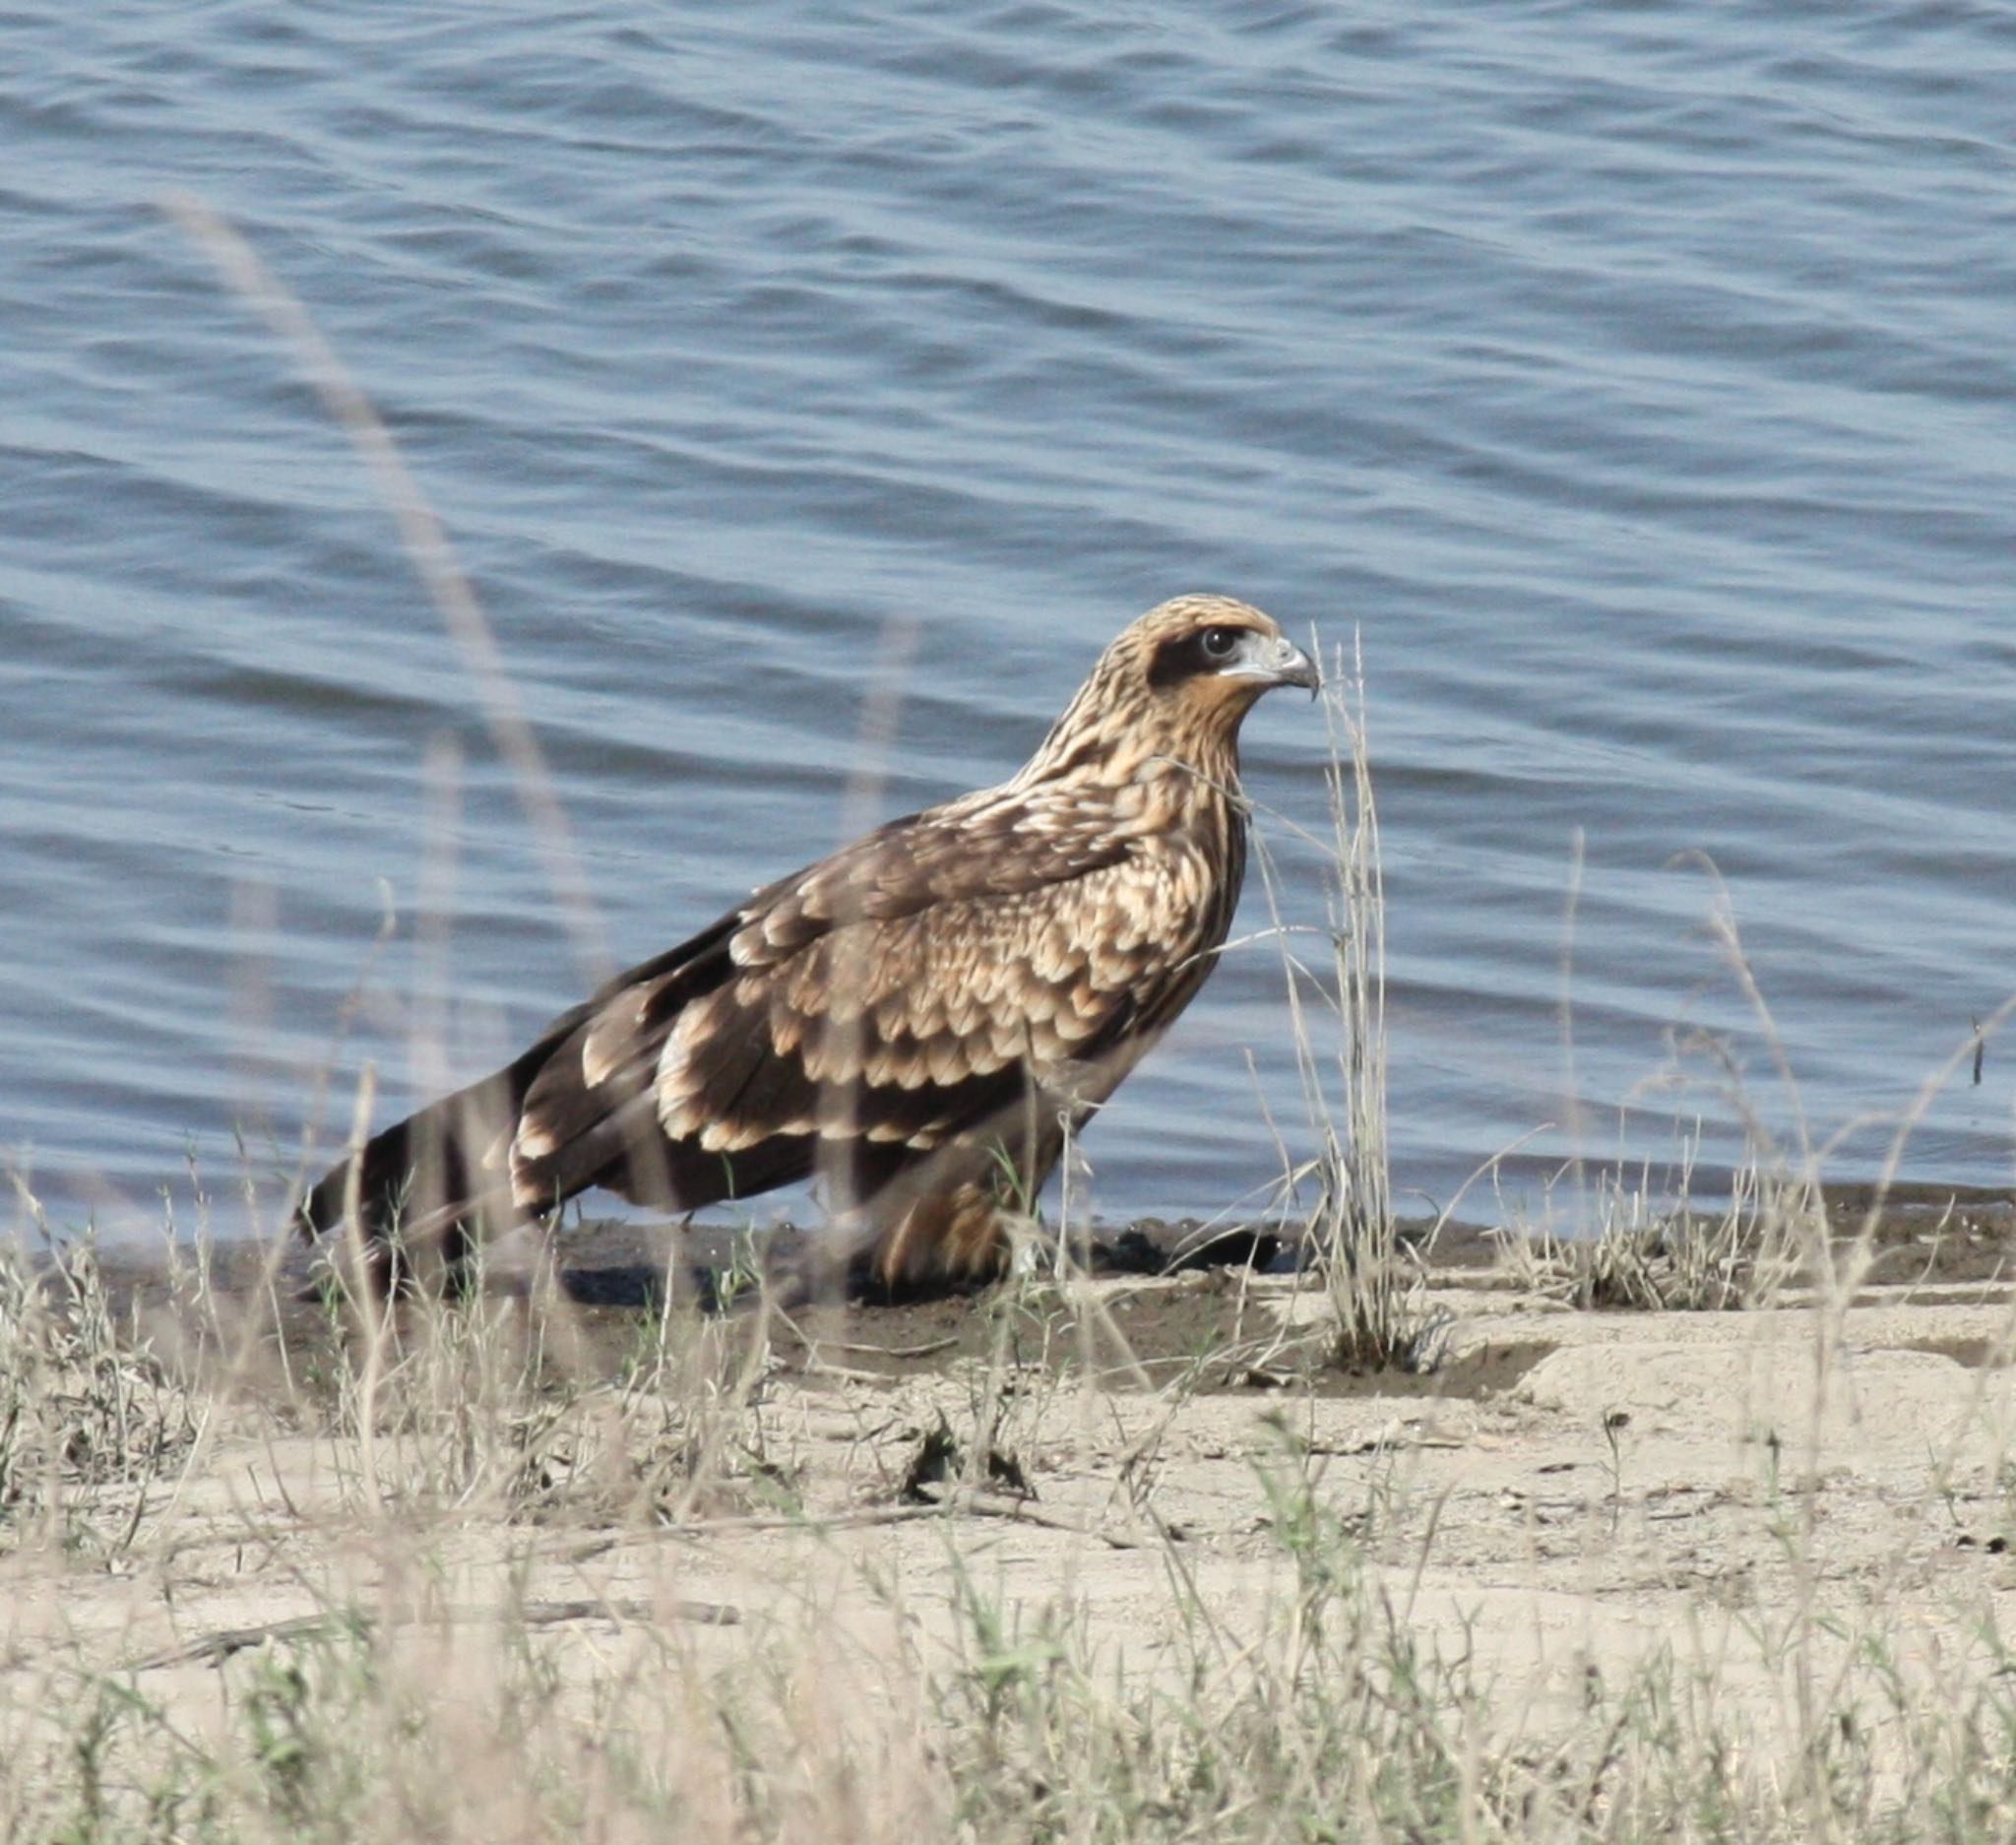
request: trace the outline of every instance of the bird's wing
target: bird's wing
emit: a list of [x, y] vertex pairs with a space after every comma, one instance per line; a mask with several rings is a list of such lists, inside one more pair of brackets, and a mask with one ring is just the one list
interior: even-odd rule
[[1022, 1101], [1031, 1078], [1102, 1053], [1148, 1010], [1157, 1011], [1176, 964], [1197, 948], [1189, 919], [1210, 910], [1210, 872], [1201, 858], [1127, 839], [1107, 808], [977, 795], [884, 827], [804, 871], [761, 891], [692, 944], [610, 984], [559, 1046], [526, 1098], [511, 1160], [528, 1192], [568, 1184], [618, 1114], [634, 1138], [646, 1107], [673, 1144], [716, 1164], [773, 1143], [856, 1138], [923, 1151]]
[[956, 851], [930, 828], [881, 843], [850, 863], [831, 861], [750, 918], [731, 943], [736, 975], [679, 1016], [659, 1058], [656, 1101], [666, 1134], [726, 1154], [780, 1135], [865, 1139], [926, 1150], [1021, 1102], [1032, 1084], [1057, 1088], [1106, 1055], [1116, 1041], [1159, 1013], [1178, 965], [1196, 952], [1196, 919], [1211, 912], [1209, 870], [1200, 857], [1123, 838], [1090, 821], [1003, 828], [984, 846]]

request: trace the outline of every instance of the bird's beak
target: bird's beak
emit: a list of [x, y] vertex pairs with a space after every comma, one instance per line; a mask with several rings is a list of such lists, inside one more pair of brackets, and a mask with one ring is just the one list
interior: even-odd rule
[[[1252, 645], [1249, 657], [1230, 669], [1230, 675], [1261, 680], [1267, 686], [1293, 686], [1309, 689], [1313, 694], [1320, 688], [1321, 680], [1316, 662], [1284, 636], [1261, 645]], [[1252, 643], [1259, 643], [1261, 637], [1253, 636]]]
[[1321, 676], [1317, 664], [1308, 654], [1284, 638], [1279, 644], [1283, 660], [1277, 671], [1277, 683], [1308, 689], [1314, 696], [1321, 688]]

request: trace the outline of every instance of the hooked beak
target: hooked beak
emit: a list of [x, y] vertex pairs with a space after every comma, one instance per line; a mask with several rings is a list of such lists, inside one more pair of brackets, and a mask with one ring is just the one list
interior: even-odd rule
[[[1284, 636], [1252, 647], [1250, 656], [1228, 670], [1227, 675], [1262, 680], [1266, 686], [1295, 686], [1310, 690], [1313, 695], [1320, 689], [1321, 680], [1316, 662]], [[1260, 636], [1251, 637], [1258, 644]]]

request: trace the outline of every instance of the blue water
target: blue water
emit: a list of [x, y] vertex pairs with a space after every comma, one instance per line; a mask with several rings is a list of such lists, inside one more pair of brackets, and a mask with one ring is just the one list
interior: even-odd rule
[[[1795, 1107], [1712, 930], [1712, 857], [1830, 1173], [1872, 1173], [1902, 1109], [2016, 983], [2016, 14], [1968, 4], [998, 7], [29, 4], [0, 10], [0, 1147], [60, 1223], [188, 1221], [191, 1162], [226, 1228], [296, 1160], [305, 1122], [340, 1139], [369, 1063], [379, 1115], [513, 1048], [591, 977], [464, 667], [364, 471], [282, 346], [157, 204], [191, 192], [244, 232], [379, 405], [482, 598], [569, 821], [606, 954], [639, 959], [859, 824], [1007, 774], [1123, 620], [1174, 591], [1222, 587], [1364, 655], [1388, 874], [1394, 1150], [1402, 1184], [1442, 1200], [1497, 1152], [1516, 1194], [1580, 1151], [1667, 1155], [1698, 1116], [1712, 1167], [1756, 1119], [1790, 1136]], [[1208, 1213], [1253, 1201], [1312, 1141], [1294, 1074], [1278, 949], [1242, 949], [1087, 1139], [1100, 1210]], [[1321, 923], [1321, 715], [1276, 698], [1248, 726], [1248, 771], [1291, 925]], [[2009, 1183], [2015, 1038], [1933, 1102], [1909, 1144], [1914, 1177]]]

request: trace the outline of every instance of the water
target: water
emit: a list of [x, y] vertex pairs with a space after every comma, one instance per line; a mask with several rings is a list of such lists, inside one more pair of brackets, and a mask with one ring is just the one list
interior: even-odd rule
[[[1678, 1119], [1727, 1158], [1747, 1110], [1790, 1134], [1794, 1108], [1708, 925], [1717, 864], [1810, 1121], [1842, 1177], [1870, 1173], [1922, 1081], [2016, 986], [2016, 14], [1965, 4], [1246, 7], [438, 7], [32, 4], [0, 17], [0, 1146], [63, 1221], [155, 1222], [192, 1155], [226, 1226], [238, 1172], [285, 1169], [307, 1119], [340, 1136], [367, 1060], [390, 1108], [520, 1042], [588, 978], [465, 670], [354, 457], [278, 346], [154, 203], [169, 187], [200, 194], [295, 288], [389, 419], [479, 590], [555, 776], [611, 953], [641, 958], [860, 823], [1005, 775], [1124, 619], [1179, 589], [1228, 588], [1336, 646], [1362, 630], [1391, 901], [1394, 1147], [1402, 1183], [1442, 1199], [1496, 1152], [1522, 1190], [1579, 1150], [1671, 1154]], [[1088, 1140], [1102, 1211], [1211, 1212], [1256, 1196], [1281, 1165], [1264, 1121], [1306, 1154], [1276, 951], [1238, 953]], [[1248, 725], [1248, 770], [1292, 923], [1321, 921], [1318, 859], [1290, 829], [1321, 825], [1321, 723], [1303, 702], [1275, 698]], [[1910, 1145], [1916, 1177], [2009, 1183], [2013, 1041], [1934, 1102]]]

